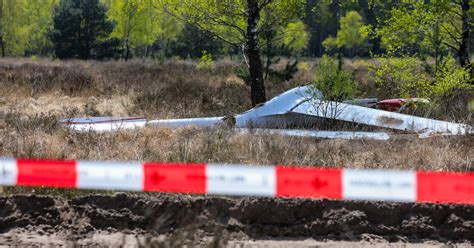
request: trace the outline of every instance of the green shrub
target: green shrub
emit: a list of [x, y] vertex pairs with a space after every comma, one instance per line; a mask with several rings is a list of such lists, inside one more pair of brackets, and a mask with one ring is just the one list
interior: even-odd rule
[[455, 91], [473, 90], [473, 86], [469, 84], [470, 76], [468, 70], [459, 66], [454, 58], [448, 57], [443, 67], [433, 75], [426, 72], [421, 62], [417, 59], [413, 57], [401, 57], [399, 58], [379, 58], [377, 63], [369, 68], [372, 73], [376, 85], [380, 93], [388, 97], [413, 97], [428, 98], [435, 102], [448, 99]]
[[242, 65], [240, 66], [235, 67], [234, 72], [236, 75], [236, 76], [240, 78], [244, 81], [246, 85], [250, 86], [251, 83], [251, 79], [249, 70], [247, 66]]
[[429, 74], [426, 73], [420, 61], [413, 57], [388, 58], [384, 57], [378, 59], [379, 62], [369, 67], [369, 71], [373, 74], [374, 81], [379, 92], [387, 97], [419, 97], [428, 98], [431, 94], [431, 82]]
[[354, 97], [357, 91], [357, 87], [353, 79], [351, 74], [345, 70], [339, 69], [338, 63], [335, 59], [328, 56], [324, 55], [321, 59], [316, 69], [313, 87], [321, 91], [324, 100], [335, 101], [341, 101], [352, 98]]
[[470, 77], [470, 73], [468, 69], [460, 67], [457, 63], [454, 58], [450, 57], [447, 60], [445, 65], [442, 70], [436, 73], [435, 78], [435, 83], [432, 87], [432, 99], [441, 99], [448, 100], [453, 96], [456, 91], [467, 91], [474, 90], [473, 84], [469, 84]]
[[306, 73], [310, 71], [311, 67], [311, 65], [307, 62], [300, 62], [297, 67], [298, 71], [300, 71], [304, 73]]
[[203, 51], [202, 54], [203, 54], [201, 57], [197, 66], [200, 69], [212, 69], [213, 67], [213, 60], [212, 56], [209, 52], [205, 51]]

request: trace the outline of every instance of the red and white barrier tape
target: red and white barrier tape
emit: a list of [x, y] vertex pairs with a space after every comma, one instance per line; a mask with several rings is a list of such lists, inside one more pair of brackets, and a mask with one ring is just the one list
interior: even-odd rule
[[69, 188], [181, 193], [254, 196], [293, 197], [322, 198], [356, 200], [369, 200], [415, 202], [430, 202], [474, 204], [474, 173], [428, 172], [385, 170], [364, 170], [329, 168], [270, 166], [256, 166], [209, 164], [152, 163], [128, 162], [60, 161], [12, 159], [0, 159], [0, 185], [17, 186], [39, 186]]

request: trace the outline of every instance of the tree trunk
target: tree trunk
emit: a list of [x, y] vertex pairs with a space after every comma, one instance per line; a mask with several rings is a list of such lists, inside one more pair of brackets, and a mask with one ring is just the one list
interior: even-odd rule
[[1, 53], [2, 57], [5, 57], [6, 55], [5, 48], [4, 39], [3, 41], [3, 36], [0, 36]]
[[461, 42], [458, 53], [459, 61], [460, 65], [465, 68], [470, 68], [468, 69], [472, 70], [469, 60], [469, 56], [470, 28], [470, 18], [469, 13], [470, 5], [469, 0], [461, 0], [462, 21]]
[[266, 101], [266, 97], [264, 83], [262, 65], [260, 54], [260, 49], [258, 43], [258, 31], [257, 27], [260, 16], [260, 11], [258, 3], [258, 0], [247, 0], [247, 15], [248, 13], [247, 22], [248, 27], [247, 27], [245, 52], [248, 58], [249, 69], [250, 75], [251, 97], [252, 105], [255, 106]]
[[130, 45], [129, 38], [127, 38], [126, 41], [126, 50], [125, 57], [125, 61], [128, 61], [130, 57]]
[[5, 57], [5, 47], [3, 33], [4, 35], [3, 18], [3, 0], [0, 0], [0, 37], [1, 53], [2, 57]]

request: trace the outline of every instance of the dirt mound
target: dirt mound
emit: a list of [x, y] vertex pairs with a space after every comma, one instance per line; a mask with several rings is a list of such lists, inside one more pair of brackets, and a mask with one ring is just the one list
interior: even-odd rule
[[[118, 193], [114, 195], [93, 195], [69, 199], [47, 196], [24, 195], [0, 196], [0, 244], [30, 244], [35, 242], [41, 244], [58, 244], [58, 241], [83, 244], [103, 244], [98, 238], [105, 234], [115, 242], [119, 240], [113, 234], [124, 234], [120, 237], [135, 237], [142, 242], [168, 242], [168, 244], [198, 243], [207, 241], [220, 243], [236, 240], [281, 239], [299, 239], [359, 241], [370, 239], [379, 239], [388, 242], [423, 242], [427, 240], [438, 242], [462, 242], [470, 244], [474, 239], [474, 205], [449, 205], [373, 202], [358, 202], [298, 199], [203, 197], [189, 196], [132, 194]], [[31, 238], [24, 239], [25, 232]]]

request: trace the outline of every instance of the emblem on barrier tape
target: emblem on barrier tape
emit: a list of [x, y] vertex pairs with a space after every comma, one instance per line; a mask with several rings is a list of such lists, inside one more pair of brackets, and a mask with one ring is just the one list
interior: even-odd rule
[[137, 162], [126, 163], [122, 162], [113, 163], [78, 161], [77, 167], [78, 181], [77, 179], [78, 188], [89, 189], [101, 189], [110, 190], [112, 189], [121, 190], [143, 191], [143, 172], [141, 163]]
[[230, 166], [229, 165], [211, 164], [206, 167], [207, 185], [207, 193], [212, 194], [237, 195], [242, 194], [260, 196], [276, 196], [276, 177], [275, 168], [264, 166], [254, 167], [234, 165]]
[[344, 169], [342, 174], [343, 190], [343, 199], [358, 200], [374, 200], [401, 201], [412, 202], [416, 201], [416, 172], [412, 171], [379, 170], [366, 170]]

